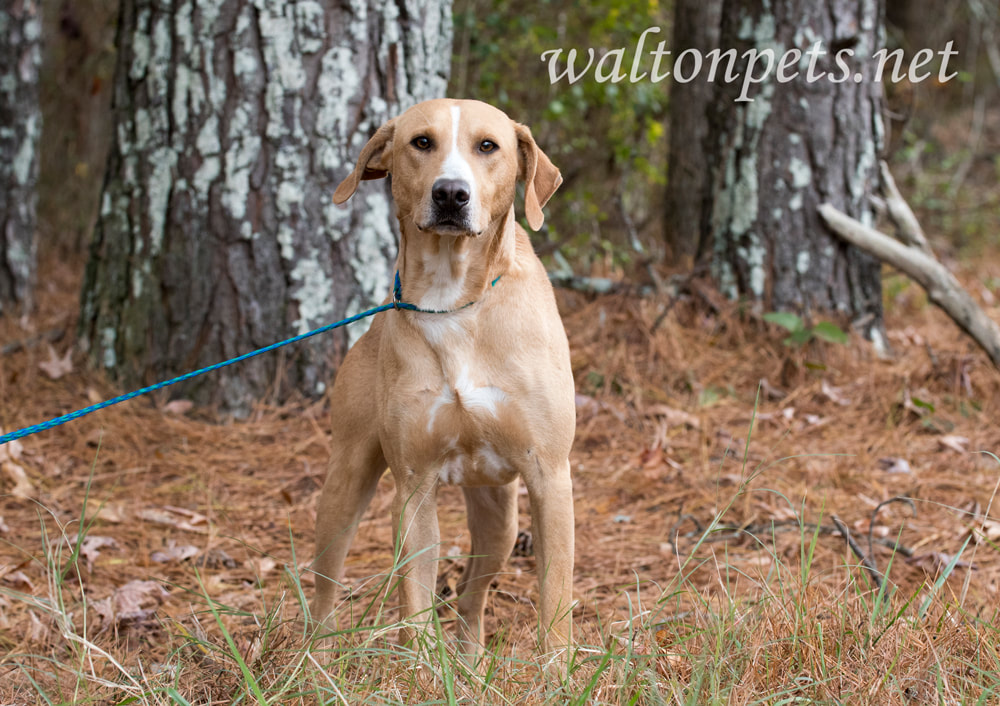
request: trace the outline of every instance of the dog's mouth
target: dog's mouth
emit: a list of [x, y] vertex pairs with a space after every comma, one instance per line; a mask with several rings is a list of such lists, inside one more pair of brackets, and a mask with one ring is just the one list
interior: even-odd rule
[[460, 236], [468, 236], [472, 237], [479, 234], [463, 219], [452, 218], [448, 217], [443, 217], [426, 224], [422, 224], [416, 223], [418, 230], [425, 232], [433, 232], [441, 235]]

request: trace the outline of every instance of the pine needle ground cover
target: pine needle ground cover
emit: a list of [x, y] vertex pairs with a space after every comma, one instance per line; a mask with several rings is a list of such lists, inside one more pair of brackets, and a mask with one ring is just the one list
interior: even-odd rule
[[[472, 673], [451, 653], [449, 607], [469, 541], [459, 489], [442, 488], [438, 634], [443, 637], [400, 648], [392, 588], [391, 478], [385, 477], [349, 554], [340, 627], [320, 640], [303, 620], [304, 600], [311, 594], [314, 508], [328, 457], [326, 401], [262, 402], [247, 420], [227, 421], [181, 400], [138, 399], [0, 449], [0, 704], [152, 703], [639, 703], [808, 703], [897, 704], [1000, 702], [1000, 637], [997, 633], [1000, 453], [1000, 375], [915, 288], [886, 273], [887, 331], [895, 356], [882, 361], [863, 340], [785, 345], [786, 332], [693, 284], [680, 297], [560, 294], [578, 388], [578, 433], [573, 455], [577, 524], [576, 651], [565, 685], [546, 678], [536, 660], [535, 570], [525, 496], [519, 546], [489, 601], [487, 660]], [[118, 391], [84, 367], [73, 347], [78, 275], [64, 264], [44, 263], [38, 313], [29, 321], [0, 321], [0, 424], [8, 430], [110, 397]], [[1000, 276], [1000, 264], [982, 258], [960, 276], [996, 319], [1000, 313], [982, 284]]]

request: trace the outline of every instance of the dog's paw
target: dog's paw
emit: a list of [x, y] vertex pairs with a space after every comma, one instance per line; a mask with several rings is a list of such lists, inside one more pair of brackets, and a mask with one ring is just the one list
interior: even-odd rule
[[528, 557], [533, 555], [533, 538], [531, 532], [526, 530], [521, 530], [518, 533], [512, 553], [512, 557]]

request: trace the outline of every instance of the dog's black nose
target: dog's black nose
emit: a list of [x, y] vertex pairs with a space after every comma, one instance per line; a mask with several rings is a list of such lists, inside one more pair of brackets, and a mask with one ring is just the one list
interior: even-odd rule
[[463, 180], [457, 179], [439, 179], [434, 184], [432, 190], [432, 199], [439, 208], [450, 210], [461, 210], [468, 204], [471, 196], [469, 184]]

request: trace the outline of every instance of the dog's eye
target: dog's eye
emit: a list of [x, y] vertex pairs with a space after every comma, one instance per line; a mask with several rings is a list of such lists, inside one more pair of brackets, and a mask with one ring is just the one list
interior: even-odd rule
[[479, 151], [483, 153], [490, 153], [495, 151], [498, 149], [498, 145], [494, 142], [490, 140], [482, 140], [479, 146]]
[[418, 136], [411, 141], [411, 144], [418, 149], [423, 151], [429, 149], [432, 145], [431, 141], [428, 137], [424, 136]]

